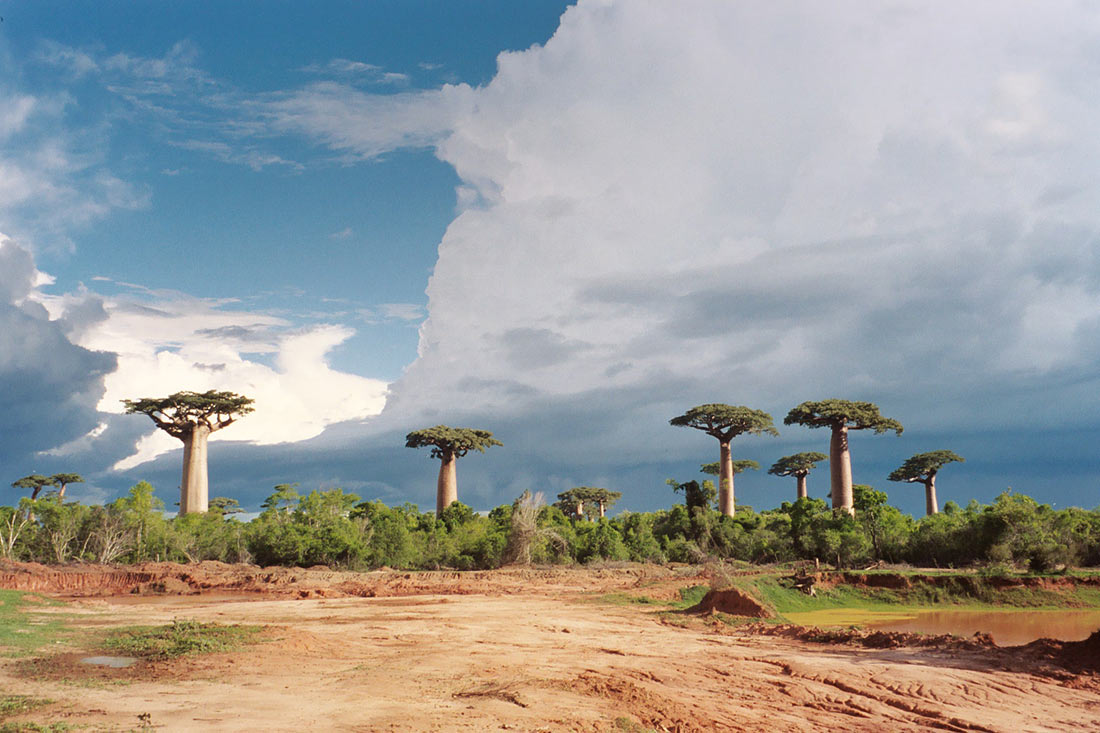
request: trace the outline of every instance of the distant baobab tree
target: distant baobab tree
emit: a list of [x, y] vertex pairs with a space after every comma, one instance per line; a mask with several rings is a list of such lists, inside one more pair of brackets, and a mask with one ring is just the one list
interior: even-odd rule
[[771, 415], [765, 412], [746, 407], [712, 403], [693, 407], [685, 413], [670, 420], [670, 425], [691, 427], [700, 430], [717, 439], [720, 445], [719, 478], [719, 509], [723, 515], [733, 516], [735, 509], [734, 486], [734, 467], [730, 450], [730, 440], [742, 434], [766, 434], [778, 436]]
[[437, 515], [452, 503], [457, 502], [457, 478], [456, 465], [457, 459], [464, 456], [471, 450], [482, 452], [489, 446], [502, 446], [501, 442], [493, 438], [491, 432], [483, 430], [467, 428], [452, 428], [442, 424], [408, 433], [406, 437], [406, 447], [415, 448], [432, 446], [431, 457], [441, 459], [441, 464], [437, 482]]
[[938, 471], [949, 462], [965, 462], [965, 459], [949, 450], [938, 450], [915, 455], [906, 460], [903, 465], [893, 471], [888, 477], [890, 481], [917, 483], [924, 484], [926, 491], [926, 515], [938, 514], [938, 506], [935, 481]]
[[181, 391], [163, 398], [143, 398], [136, 400], [122, 400], [128, 414], [140, 413], [149, 416], [157, 427], [183, 442], [184, 451], [179, 515], [205, 512], [209, 509], [207, 444], [210, 434], [226, 427], [242, 416], [252, 412], [254, 400], [232, 392], [211, 390], [206, 392]]
[[808, 473], [815, 468], [817, 463], [827, 460], [827, 456], [819, 452], [804, 452], [781, 458], [768, 470], [769, 474], [781, 476], [794, 476], [797, 480], [797, 499], [808, 498], [807, 483]]

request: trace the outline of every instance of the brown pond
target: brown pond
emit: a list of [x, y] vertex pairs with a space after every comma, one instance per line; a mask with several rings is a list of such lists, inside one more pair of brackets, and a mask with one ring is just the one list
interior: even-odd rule
[[1100, 629], [1100, 609], [1083, 610], [950, 610], [919, 612], [916, 616], [868, 623], [866, 627], [882, 630], [970, 636], [977, 632], [989, 633], [998, 646], [1013, 646], [1025, 644], [1040, 638], [1047, 638], [1065, 641], [1077, 641], [1085, 639], [1093, 632]]

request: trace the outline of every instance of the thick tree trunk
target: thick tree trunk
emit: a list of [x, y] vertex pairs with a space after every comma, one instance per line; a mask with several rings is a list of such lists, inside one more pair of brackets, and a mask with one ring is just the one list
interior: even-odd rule
[[575, 515], [577, 520], [579, 521], [584, 519], [584, 501], [578, 501], [576, 507]]
[[936, 495], [935, 480], [935, 476], [933, 475], [925, 482], [926, 492], [926, 515], [938, 514], [938, 504]]
[[190, 435], [184, 438], [184, 453], [179, 516], [191, 513], [202, 513], [208, 511], [208, 479], [207, 446], [208, 438], [211, 432], [209, 428], [201, 424], [195, 426]]
[[602, 501], [598, 503], [599, 509], [599, 515], [601, 518], [605, 518], [606, 506]]
[[59, 501], [63, 502], [65, 494], [66, 488], [66, 484], [62, 483], [59, 488], [58, 495]]
[[854, 515], [851, 469], [847, 425], [833, 428], [830, 445], [830, 467], [832, 506], [834, 509], [841, 508]]
[[437, 515], [441, 513], [446, 507], [457, 501], [457, 476], [456, 469], [457, 457], [452, 454], [441, 459], [441, 465], [437, 482]]
[[808, 498], [807, 485], [807, 475], [797, 475], [797, 499]]
[[723, 515], [733, 517], [735, 512], [734, 477], [730, 445], [729, 441], [720, 441], [719, 508]]

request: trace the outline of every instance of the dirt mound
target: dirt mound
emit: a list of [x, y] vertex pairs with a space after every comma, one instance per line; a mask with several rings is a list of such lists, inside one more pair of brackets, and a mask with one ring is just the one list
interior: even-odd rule
[[719, 612], [756, 618], [772, 618], [772, 612], [745, 592], [735, 588], [727, 588], [720, 590], [710, 590], [698, 604], [689, 610], [696, 612]]
[[1041, 639], [1017, 649], [1042, 661], [1051, 663], [1077, 674], [1100, 674], [1100, 631], [1096, 631], [1083, 641], [1065, 642], [1048, 639]]
[[936, 635], [902, 632], [869, 631], [855, 628], [843, 629], [825, 629], [787, 624], [773, 624], [756, 623], [740, 627], [739, 631], [750, 634], [785, 637], [802, 641], [827, 644], [848, 644], [879, 649], [905, 647], [922, 647], [957, 650], [969, 650], [990, 649], [995, 647], [992, 637], [987, 634], [977, 633], [969, 638], [950, 635]]

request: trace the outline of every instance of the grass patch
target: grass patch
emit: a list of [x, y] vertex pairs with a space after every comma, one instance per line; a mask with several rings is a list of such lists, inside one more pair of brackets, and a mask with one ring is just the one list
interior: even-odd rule
[[186, 655], [234, 651], [258, 641], [256, 637], [262, 627], [238, 625], [222, 625], [191, 620], [174, 620], [170, 625], [131, 627], [112, 631], [103, 643], [107, 649], [126, 655], [149, 659], [167, 659]]
[[689, 608], [698, 604], [709, 590], [708, 586], [696, 585], [678, 589], [679, 600], [657, 599], [647, 596], [617, 592], [596, 596], [590, 599], [594, 602], [616, 605], [641, 605], [658, 607], [662, 610], [669, 609], [681, 610]]
[[0, 718], [10, 717], [10, 716], [24, 713], [39, 707], [51, 704], [54, 701], [43, 698], [39, 698], [23, 695], [0, 695]]
[[11, 722], [0, 724], [0, 733], [64, 733], [73, 729], [69, 724], [59, 722], [46, 724], [42, 724], [26, 721], [28, 722]]
[[27, 656], [34, 653], [41, 648], [59, 641], [71, 633], [62, 619], [53, 614], [34, 614], [36, 608], [61, 606], [61, 603], [35, 594], [9, 590], [0, 590], [0, 655], [11, 657]]

